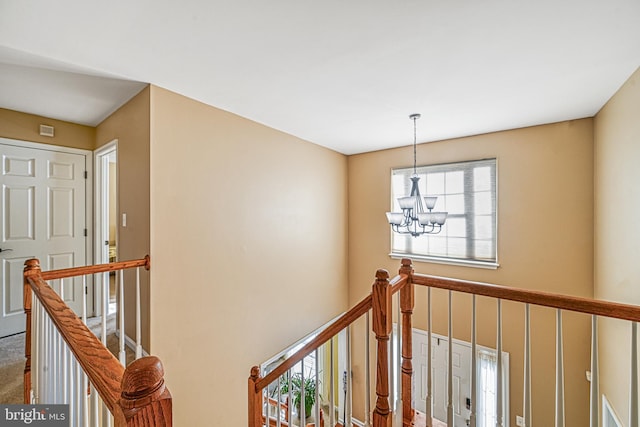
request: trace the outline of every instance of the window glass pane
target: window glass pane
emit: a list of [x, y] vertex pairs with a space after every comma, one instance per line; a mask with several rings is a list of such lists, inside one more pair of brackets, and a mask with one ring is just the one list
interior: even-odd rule
[[443, 229], [444, 230], [446, 226], [446, 237], [466, 237], [466, 219], [463, 217], [458, 217], [456, 218], [448, 218]]
[[454, 171], [452, 172], [446, 172], [445, 176], [446, 182], [446, 194], [460, 193], [464, 193], [464, 171]]
[[444, 179], [445, 175], [444, 173], [428, 173], [426, 181], [426, 194], [423, 196], [430, 195], [440, 195], [445, 193]]
[[475, 216], [475, 230], [474, 237], [477, 239], [492, 239], [493, 235], [493, 231], [492, 216]]
[[474, 191], [486, 191], [491, 190], [491, 175], [489, 167], [475, 167], [474, 170]]
[[429, 254], [436, 256], [447, 256], [447, 247], [446, 243], [447, 239], [443, 236], [435, 235], [437, 236], [429, 236]]
[[493, 259], [493, 246], [491, 241], [487, 240], [476, 240], [474, 243], [475, 256], [479, 259]]
[[448, 195], [444, 196], [444, 202], [441, 205], [440, 199], [442, 199], [443, 197], [439, 197], [434, 210], [435, 211], [443, 210], [448, 212], [450, 216], [451, 215], [464, 215], [465, 211], [464, 194], [458, 194], [454, 195]]
[[414, 238], [413, 245], [412, 244], [413, 253], [428, 253], [429, 251], [429, 238], [425, 236], [419, 236], [421, 237]]
[[466, 258], [466, 238], [448, 238], [448, 256], [458, 258]]
[[481, 215], [492, 214], [493, 208], [491, 192], [487, 191], [477, 192], [474, 195], [474, 203], [475, 213]]

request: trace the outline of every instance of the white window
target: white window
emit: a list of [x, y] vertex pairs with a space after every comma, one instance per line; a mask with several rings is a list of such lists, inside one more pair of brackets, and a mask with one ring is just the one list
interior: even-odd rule
[[[420, 192], [422, 196], [438, 196], [434, 211], [448, 211], [446, 222], [439, 234], [427, 234], [416, 237], [409, 235], [392, 232], [391, 256], [400, 257], [409, 257], [420, 260], [460, 263], [464, 264], [497, 267], [496, 159], [483, 160], [417, 167], [416, 172], [419, 177]], [[413, 168], [392, 169], [391, 189], [392, 211], [401, 211], [397, 199], [410, 194], [411, 188], [410, 178], [413, 174]]]

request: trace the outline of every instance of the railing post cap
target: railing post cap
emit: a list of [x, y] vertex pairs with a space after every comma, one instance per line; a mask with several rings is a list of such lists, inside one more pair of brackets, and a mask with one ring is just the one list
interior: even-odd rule
[[250, 378], [255, 379], [257, 379], [260, 375], [260, 368], [257, 366], [253, 366], [251, 369], [251, 371]]
[[24, 270], [27, 271], [29, 270], [40, 269], [40, 266], [39, 261], [37, 258], [34, 258], [26, 260], [24, 264], [25, 266]]
[[127, 367], [124, 372], [121, 383], [122, 392], [120, 401], [122, 406], [129, 409], [144, 406], [156, 400], [162, 395], [165, 390], [164, 379], [164, 369], [160, 359], [155, 356], [148, 356], [136, 360]]
[[390, 276], [388, 271], [384, 269], [378, 269], [376, 273], [376, 279], [379, 280], [388, 280]]

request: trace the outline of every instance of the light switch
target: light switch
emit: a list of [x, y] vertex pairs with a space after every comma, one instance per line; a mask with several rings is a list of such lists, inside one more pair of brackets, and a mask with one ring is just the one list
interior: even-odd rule
[[122, 227], [126, 227], [127, 225], [127, 215], [126, 213], [122, 213]]

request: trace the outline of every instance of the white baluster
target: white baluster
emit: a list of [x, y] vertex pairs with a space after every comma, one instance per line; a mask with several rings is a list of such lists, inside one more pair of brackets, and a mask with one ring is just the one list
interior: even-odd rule
[[431, 287], [427, 287], [427, 294], [428, 315], [427, 324], [428, 329], [427, 344], [427, 381], [426, 404], [426, 427], [432, 427], [433, 422], [432, 417], [433, 412], [432, 409], [432, 355], [432, 314], [431, 291]]
[[304, 357], [300, 362], [301, 364], [300, 389], [301, 397], [299, 412], [300, 418], [300, 425], [305, 425], [306, 415], [305, 398], [306, 394], [304, 366]]
[[38, 403], [42, 403], [46, 402], [46, 390], [47, 384], [45, 379], [47, 368], [47, 357], [50, 351], [49, 332], [47, 321], [47, 317], [43, 307], [39, 302], [39, 310], [41, 314], [40, 318], [40, 322], [42, 330], [41, 339], [41, 344], [40, 344], [42, 351], [39, 352], [38, 383], [38, 390], [37, 395], [38, 399]]
[[319, 386], [320, 382], [319, 373], [319, 363], [318, 365], [319, 352], [317, 348], [314, 353], [315, 359], [315, 381], [316, 385], [315, 390], [315, 425], [318, 426], [320, 425], [321, 412], [320, 403]]
[[37, 403], [36, 395], [37, 397], [39, 374], [39, 369], [40, 337], [42, 333], [40, 321], [40, 308], [37, 298], [33, 297], [32, 300], [32, 323], [31, 327], [32, 333], [31, 364], [31, 398], [30, 403], [34, 404]]
[[58, 369], [58, 365], [59, 361], [58, 356], [58, 341], [55, 327], [54, 326], [50, 318], [50, 327], [52, 339], [52, 359], [50, 365], [51, 374], [50, 381], [50, 391], [47, 403], [57, 403], [55, 397], [59, 394], [57, 387], [60, 382], [59, 378]]
[[524, 369], [523, 412], [523, 416], [526, 427], [531, 427], [531, 413], [532, 415], [531, 406], [531, 360], [530, 337], [530, 305], [525, 303], [525, 315], [524, 348]]
[[637, 322], [631, 322], [632, 331], [631, 342], [631, 366], [630, 389], [630, 404], [629, 427], [638, 427], [638, 354], [637, 347], [638, 343], [637, 334]]
[[453, 392], [453, 373], [452, 342], [453, 338], [452, 331], [452, 292], [450, 289], [448, 292], [448, 352], [447, 389], [447, 427], [454, 427]]
[[365, 416], [364, 427], [371, 427], [371, 420], [370, 416], [371, 412], [370, 399], [371, 394], [370, 373], [370, 313], [368, 310], [365, 316], [365, 387]]
[[555, 427], [564, 427], [565, 423], [564, 400], [564, 379], [563, 344], [562, 317], [562, 312], [559, 308], [557, 311], [556, 334], [556, 397], [555, 420]]
[[396, 400], [394, 416], [397, 425], [401, 426], [403, 421], [403, 412], [402, 414], [403, 405], [401, 387], [402, 367], [402, 319], [401, 306], [400, 291], [396, 295], [396, 300], [397, 304], [396, 311], [397, 318], [396, 322], [397, 326], [396, 330], [397, 334], [395, 354], [396, 352], [396, 364], [393, 368], [395, 372], [395, 392]]
[[476, 410], [477, 388], [477, 353], [476, 330], [476, 295], [472, 294], [472, 317], [471, 340], [471, 399], [470, 412], [469, 427], [476, 427], [477, 422], [476, 419]]
[[141, 302], [140, 279], [140, 266], [136, 270], [136, 359], [142, 357], [141, 334]]
[[598, 427], [599, 423], [599, 391], [598, 368], [598, 345], [597, 322], [597, 315], [592, 315], [591, 360], [591, 372], [590, 395], [590, 427]]
[[330, 341], [330, 373], [329, 390], [330, 406], [329, 410], [330, 426], [334, 427], [336, 422], [335, 418], [334, 383], [335, 379], [334, 378], [334, 361], [333, 357], [334, 351], [333, 337]]
[[71, 427], [75, 427], [77, 422], [76, 404], [75, 397], [76, 399], [75, 374], [76, 370], [74, 364], [74, 359], [68, 346], [65, 345], [65, 349], [67, 364], [67, 375], [68, 380], [67, 393], [67, 402], [66, 402], [69, 406], [69, 412]]
[[288, 380], [287, 378], [288, 384], [288, 418], [290, 424], [293, 420], [293, 410], [294, 404], [292, 392], [292, 374], [290, 369], [288, 372]]
[[93, 384], [91, 384], [91, 390], [90, 394], [91, 404], [91, 426], [95, 427], [99, 426], [99, 416], [100, 412], [99, 410], [99, 406], [98, 394]]
[[107, 340], [107, 320], [109, 309], [109, 272], [103, 273], [102, 282], [103, 280], [102, 304], [103, 308], [101, 328], [101, 341], [106, 348]]
[[281, 394], [281, 382], [282, 376], [278, 378], [277, 390], [276, 421], [276, 427], [281, 427], [281, 407], [280, 405], [282, 397]]
[[86, 275], [83, 275], [82, 278], [82, 320], [84, 324], [86, 324], [87, 310], [86, 311], [87, 305], [86, 301], [87, 297], [87, 286]]
[[351, 375], [352, 371], [352, 364], [351, 345], [350, 343], [351, 339], [350, 326], [347, 326], [346, 330], [347, 362], [346, 364], [347, 368], [347, 378], [346, 385], [347, 389], [346, 396], [346, 413], [347, 417], [346, 426], [351, 427], [353, 426], [353, 422], [352, 389], [352, 379]]
[[124, 366], [126, 366], [125, 336], [124, 297], [124, 270], [119, 270], [119, 280], [117, 285], [119, 292], [119, 307], [118, 311], [119, 319], [119, 357], [120, 363]]
[[497, 319], [497, 382], [496, 405], [496, 427], [503, 427], [503, 373], [502, 350], [502, 311], [501, 300], [497, 299], [497, 312], [498, 310]]
[[59, 403], [68, 403], [68, 401], [64, 401], [68, 398], [68, 390], [69, 386], [68, 375], [68, 359], [67, 348], [66, 344], [63, 339], [61, 334], [59, 333], [58, 337], [59, 345], [59, 353], [60, 357], [59, 366], [60, 377], [62, 381], [61, 388], [60, 398]]

